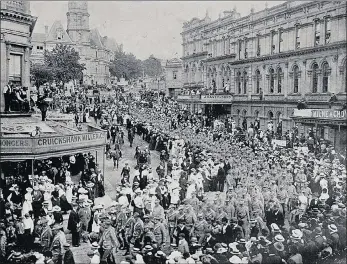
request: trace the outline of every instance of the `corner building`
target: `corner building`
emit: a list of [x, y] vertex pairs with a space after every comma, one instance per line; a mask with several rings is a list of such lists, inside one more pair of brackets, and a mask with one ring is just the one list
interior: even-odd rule
[[[275, 126], [281, 120], [284, 132], [293, 127], [294, 123], [292, 116], [299, 100], [306, 99], [309, 108], [321, 109], [328, 108], [328, 102], [334, 92], [338, 100], [333, 106], [342, 105], [346, 100], [346, 2], [340, 1], [304, 1], [302, 2], [288, 2], [257, 12], [251, 11], [248, 16], [242, 17], [235, 9], [231, 11], [225, 11], [224, 16], [212, 22], [206, 13], [205, 19], [193, 18], [191, 21], [184, 23], [182, 35], [183, 41], [183, 53], [184, 83], [183, 87], [191, 89], [210, 88], [214, 89], [214, 96], [205, 100], [206, 95], [197, 96], [179, 95], [179, 102], [183, 104], [190, 104], [190, 109], [196, 112], [198, 109], [207, 110], [210, 105], [223, 103], [229, 107], [231, 115], [240, 126], [244, 116], [249, 124], [260, 118], [262, 130], [266, 127], [267, 121], [273, 120]], [[230, 91], [227, 96], [224, 91], [225, 87], [229, 87]], [[215, 98], [215, 102], [211, 102], [211, 98]]]

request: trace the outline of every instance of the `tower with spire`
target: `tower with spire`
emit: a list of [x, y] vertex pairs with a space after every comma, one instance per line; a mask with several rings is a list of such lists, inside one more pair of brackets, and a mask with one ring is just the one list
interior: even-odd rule
[[78, 43], [89, 43], [89, 37], [90, 33], [89, 24], [89, 20], [88, 5], [87, 1], [68, 1], [67, 24], [67, 32], [73, 42]]

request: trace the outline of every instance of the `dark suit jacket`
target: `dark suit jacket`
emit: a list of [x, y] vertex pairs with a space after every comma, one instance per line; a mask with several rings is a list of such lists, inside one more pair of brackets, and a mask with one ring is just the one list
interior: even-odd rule
[[80, 221], [80, 219], [78, 213], [73, 210], [71, 210], [68, 221], [68, 224], [67, 229], [69, 229], [71, 231], [77, 231], [77, 226]]
[[64, 255], [63, 262], [65, 264], [75, 264], [74, 257], [72, 252], [69, 248], [65, 253]]
[[206, 237], [205, 237], [202, 243], [202, 245], [204, 249], [209, 248], [213, 248], [217, 242], [216, 243], [216, 238], [215, 238], [212, 236], [209, 240], [208, 242]]
[[234, 241], [232, 241], [233, 234], [233, 230], [231, 225], [228, 225], [226, 228], [225, 232], [223, 235], [223, 231], [222, 229], [221, 238], [221, 242], [228, 244]]

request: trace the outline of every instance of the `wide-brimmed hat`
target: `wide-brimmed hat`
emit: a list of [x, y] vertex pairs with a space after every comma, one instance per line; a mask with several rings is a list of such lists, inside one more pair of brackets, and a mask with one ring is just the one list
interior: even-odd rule
[[275, 241], [274, 246], [276, 250], [281, 252], [284, 251], [284, 244], [283, 246], [282, 242], [276, 242]]
[[34, 190], [30, 187], [27, 187], [26, 190], [28, 192], [32, 192]]
[[55, 206], [52, 208], [53, 212], [60, 212], [61, 210], [61, 208], [60, 207], [56, 205], [57, 206]]
[[276, 235], [275, 237], [275, 241], [278, 242], [284, 242], [285, 240], [283, 236], [279, 234], [280, 235]]
[[232, 256], [229, 260], [230, 263], [235, 264], [240, 264], [242, 262], [241, 258], [240, 258], [237, 256]]
[[330, 224], [329, 226], [328, 224], [328, 229], [329, 229], [331, 233], [337, 233], [338, 231], [338, 230], [335, 224]]

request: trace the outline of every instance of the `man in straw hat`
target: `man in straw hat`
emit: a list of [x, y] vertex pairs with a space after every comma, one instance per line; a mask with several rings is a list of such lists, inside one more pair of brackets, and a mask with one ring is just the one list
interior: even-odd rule
[[111, 222], [112, 224], [111, 219], [106, 218], [104, 222], [104, 228], [105, 228], [99, 241], [100, 250], [101, 256], [101, 262], [110, 264], [115, 263], [115, 254], [117, 250], [118, 246], [118, 242], [115, 229], [112, 227]]
[[53, 257], [53, 263], [56, 264], [61, 264], [62, 262], [62, 258], [63, 256], [61, 240], [59, 233], [59, 231], [64, 227], [60, 224], [55, 224], [52, 229], [53, 239], [49, 249], [52, 253]]

